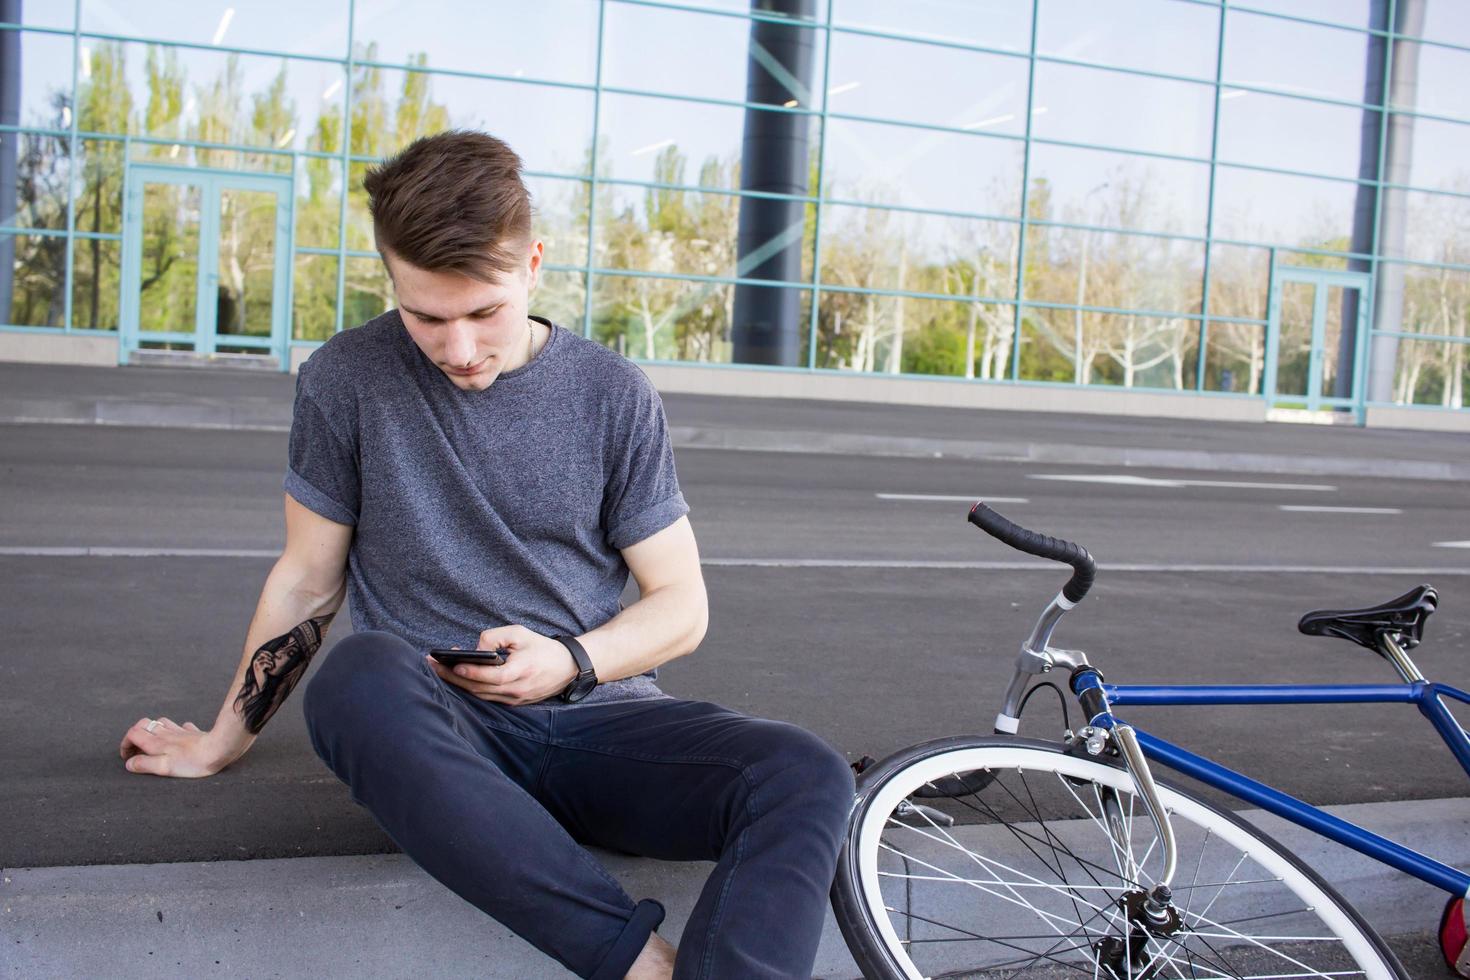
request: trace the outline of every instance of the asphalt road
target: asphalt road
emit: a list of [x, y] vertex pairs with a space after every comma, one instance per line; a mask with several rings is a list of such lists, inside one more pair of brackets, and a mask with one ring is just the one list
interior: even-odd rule
[[[1112, 680], [1390, 682], [1387, 665], [1350, 643], [1297, 636], [1294, 622], [1308, 608], [1376, 603], [1429, 580], [1443, 597], [1416, 658], [1431, 678], [1470, 688], [1470, 550], [1434, 545], [1470, 539], [1470, 493], [1446, 481], [1324, 480], [1009, 464], [687, 450], [677, 460], [705, 560], [712, 607], [711, 630], [700, 652], [665, 667], [665, 690], [807, 725], [852, 757], [884, 754], [919, 739], [989, 728], [1015, 647], [1066, 574], [1012, 554], [964, 522], [969, 500], [984, 496], [1018, 522], [1086, 544], [1104, 564], [1094, 595], [1064, 622], [1057, 643], [1086, 649]], [[386, 852], [393, 847], [309, 750], [297, 700], [280, 713], [248, 756], [209, 781], [167, 781], [126, 773], [115, 752], [123, 730], [145, 713], [208, 724], [221, 702], [263, 579], [282, 540], [280, 487], [284, 434], [58, 426], [0, 426], [0, 729], [0, 867]], [[1411, 707], [1358, 708], [1155, 709], [1133, 715], [1145, 726], [1321, 804], [1467, 796], [1464, 776]], [[1055, 698], [1037, 695], [1022, 730], [1048, 735], [1060, 720]], [[140, 549], [138, 557], [76, 554], [86, 548]], [[1280, 509], [1284, 506], [1370, 509], [1363, 512]]]

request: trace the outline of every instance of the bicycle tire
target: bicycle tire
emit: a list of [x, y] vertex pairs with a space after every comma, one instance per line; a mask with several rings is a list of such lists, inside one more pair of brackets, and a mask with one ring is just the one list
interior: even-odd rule
[[[1407, 974], [1378, 934], [1326, 881], [1267, 835], [1236, 815], [1161, 779], [1158, 789], [1181, 845], [1173, 895], [1186, 926], [1165, 940], [1132, 931], [1117, 901], [1148, 887], [1159, 864], [1153, 823], [1129, 791], [1132, 778], [1116, 763], [1069, 753], [1056, 743], [1014, 736], [960, 736], [928, 741], [900, 751], [862, 773], [832, 891], [834, 914], [852, 954], [868, 980], [948, 975], [1061, 976], [1092, 977], [1221, 977], [1261, 975], [1364, 976], [1379, 980], [1407, 980]], [[1076, 842], [1115, 840], [1106, 830], [1109, 812], [1128, 836], [1129, 856], [1112, 844], [1111, 860], [1103, 863], [1075, 853]], [[913, 874], [914, 862], [936, 869], [931, 857], [963, 850], [964, 874]], [[960, 918], [948, 923], [916, 911], [914, 884], [924, 883], [927, 906]], [[1039, 924], [1022, 932], [991, 935], [1008, 916]], [[957, 831], [947, 832], [933, 813], [955, 815]], [[935, 782], [956, 791], [954, 797], [932, 795]], [[1212, 880], [1233, 860], [1235, 865], [1223, 881]], [[903, 808], [904, 802], [933, 808], [932, 813]], [[1269, 923], [1272, 932], [1262, 934], [1248, 923]], [[1272, 966], [1260, 971], [1249, 964], [1260, 959]], [[1048, 874], [1032, 876], [1016, 862]], [[989, 781], [961, 774], [990, 773]], [[882, 872], [883, 861], [903, 872]], [[1119, 941], [1126, 964], [1119, 968]], [[924, 785], [930, 795], [913, 796]]]

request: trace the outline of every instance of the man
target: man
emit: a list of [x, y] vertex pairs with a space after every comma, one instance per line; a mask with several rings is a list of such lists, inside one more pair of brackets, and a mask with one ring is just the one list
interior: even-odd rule
[[[543, 260], [516, 154], [484, 133], [450, 132], [419, 140], [366, 176], [377, 241], [400, 308], [330, 339], [299, 372], [285, 488], [287, 546], [266, 581], [234, 680], [212, 730], [145, 717], [128, 731], [120, 748], [130, 772], [206, 776], [239, 759], [301, 678], [346, 595], [358, 631], [339, 642], [306, 687], [304, 709], [315, 750], [406, 854], [444, 884], [583, 978], [809, 977], [854, 785], [846, 760], [819, 738], [793, 725], [750, 717], [711, 703], [669, 697], [655, 683], [658, 665], [696, 649], [706, 631], [707, 603], [697, 548], [677, 479], [660, 398], [642, 371], [619, 355], [526, 311]], [[655, 932], [665, 912], [656, 900], [633, 901], [581, 843], [665, 859], [717, 861], [675, 949]], [[448, 647], [506, 651], [504, 665], [445, 667], [425, 651]], [[631, 571], [641, 598], [624, 609], [619, 599]]]

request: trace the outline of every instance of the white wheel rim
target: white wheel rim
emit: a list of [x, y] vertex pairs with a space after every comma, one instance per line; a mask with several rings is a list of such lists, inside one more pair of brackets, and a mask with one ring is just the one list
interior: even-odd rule
[[[922, 784], [952, 773], [976, 770], [1025, 770], [1070, 776], [1131, 793], [1132, 778], [1124, 771], [1089, 760], [1042, 749], [1020, 746], [995, 745], [949, 750], [912, 763], [888, 779], [866, 808], [856, 836], [859, 879], [865, 910], [891, 953], [905, 948], [883, 903], [878, 862], [878, 843], [896, 806]], [[1197, 802], [1164, 786], [1157, 787], [1166, 809], [1198, 824], [1212, 826], [1214, 834], [1243, 853], [1262, 868], [1290, 883], [1292, 890], [1310, 904], [1322, 921], [1340, 938], [1344, 947], [1359, 963], [1368, 964], [1364, 973], [1373, 980], [1394, 980], [1381, 965], [1381, 956], [1352, 920], [1319, 886], [1271, 848], [1254, 848], [1257, 838]], [[921, 980], [922, 976], [905, 953], [896, 956], [908, 978]]]

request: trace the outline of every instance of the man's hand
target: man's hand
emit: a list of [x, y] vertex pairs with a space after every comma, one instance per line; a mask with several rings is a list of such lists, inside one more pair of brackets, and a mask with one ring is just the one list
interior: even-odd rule
[[189, 721], [181, 726], [166, 718], [153, 719], [142, 718], [126, 732], [118, 749], [127, 769], [131, 772], [177, 777], [193, 778], [214, 775], [234, 760], [224, 757], [208, 734]]
[[559, 694], [577, 676], [578, 668], [570, 652], [560, 643], [517, 624], [484, 631], [480, 636], [476, 650], [504, 649], [507, 662], [496, 666], [463, 664], [450, 669], [429, 656], [426, 660], [439, 677], [482, 699], [513, 705], [522, 705], [538, 702]]

